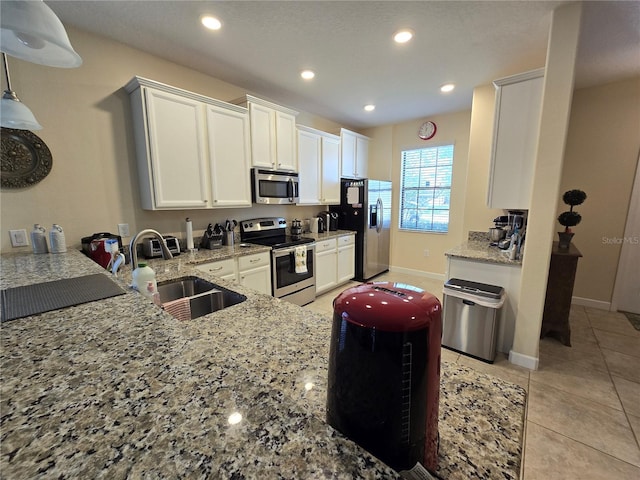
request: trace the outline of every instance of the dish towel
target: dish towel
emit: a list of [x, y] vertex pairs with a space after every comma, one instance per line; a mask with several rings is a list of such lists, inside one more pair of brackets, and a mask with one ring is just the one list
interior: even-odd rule
[[175, 318], [181, 321], [191, 320], [190, 300], [187, 296], [176, 300], [170, 301], [162, 304], [163, 309], [170, 314]]
[[308, 272], [307, 267], [307, 246], [299, 246], [295, 248], [295, 273], [300, 274], [304, 274]]

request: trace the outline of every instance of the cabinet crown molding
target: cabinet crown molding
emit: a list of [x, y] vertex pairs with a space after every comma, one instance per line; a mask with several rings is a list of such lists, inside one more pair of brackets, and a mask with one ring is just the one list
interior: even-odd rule
[[247, 108], [231, 103], [216, 99], [186, 90], [139, 76], [134, 76], [124, 87], [126, 92], [130, 94], [137, 89], [143, 87], [152, 88], [174, 94], [200, 102], [221, 107], [241, 113], [247, 113]]
[[299, 131], [304, 131], [310, 133], [316, 134], [321, 136], [326, 137], [332, 138], [339, 141], [340, 137], [339, 136], [311, 127], [310, 127], [303, 125], [298, 124], [296, 127]]
[[545, 73], [545, 68], [544, 67], [537, 69], [506, 77], [501, 78], [493, 81], [493, 85], [497, 88], [502, 86], [516, 83], [529, 80], [534, 78], [543, 77]]
[[280, 111], [294, 116], [298, 116], [299, 112], [295, 110], [289, 108], [248, 94], [230, 101], [234, 104], [243, 104], [252, 103], [261, 105], [265, 107]]

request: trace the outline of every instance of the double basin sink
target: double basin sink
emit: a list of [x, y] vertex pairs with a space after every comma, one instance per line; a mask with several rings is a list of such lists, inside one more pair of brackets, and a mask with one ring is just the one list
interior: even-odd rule
[[246, 300], [246, 296], [237, 293], [195, 276], [188, 276], [157, 283], [161, 303], [166, 311], [181, 320], [194, 319], [240, 303]]

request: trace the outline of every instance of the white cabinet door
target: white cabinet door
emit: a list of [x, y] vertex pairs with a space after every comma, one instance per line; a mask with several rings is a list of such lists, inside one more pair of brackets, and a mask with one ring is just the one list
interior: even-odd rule
[[249, 103], [252, 166], [274, 169], [276, 163], [275, 122], [274, 113], [272, 109], [256, 103]]
[[496, 104], [494, 126], [494, 133], [487, 205], [492, 208], [513, 209], [529, 209], [531, 192], [538, 140], [544, 77], [544, 69], [537, 70], [495, 81], [496, 91]]
[[213, 207], [251, 207], [249, 129], [248, 114], [213, 105], [207, 105], [207, 123], [209, 143], [209, 152]]
[[319, 294], [331, 289], [337, 285], [337, 249], [332, 250], [319, 253], [316, 253], [315, 263], [316, 273], [316, 293]]
[[[141, 155], [138, 147], [138, 162], [141, 162], [140, 175], [150, 176], [150, 182], [141, 181], [143, 190], [147, 184], [150, 191], [143, 192], [142, 200], [144, 209], [179, 208], [204, 208], [208, 206], [209, 191], [207, 182], [208, 172], [207, 167], [205, 131], [202, 104], [198, 101], [155, 89], [145, 88], [144, 92], [146, 111], [146, 127], [149, 149], [148, 155]], [[143, 119], [134, 118], [134, 122], [143, 125]], [[141, 141], [144, 135], [138, 135], [137, 142]], [[134, 107], [134, 112], [140, 111]]]
[[355, 173], [357, 177], [363, 178], [367, 178], [368, 166], [368, 159], [369, 139], [359, 135], [356, 139], [356, 157], [355, 166], [356, 170]]
[[337, 283], [339, 284], [344, 283], [352, 279], [355, 275], [355, 237], [352, 235], [347, 235], [338, 238], [337, 269]]
[[331, 238], [316, 242], [315, 260], [316, 278], [316, 294], [322, 293], [333, 288], [337, 285], [337, 243], [335, 238]]
[[240, 284], [271, 296], [271, 278], [270, 255], [269, 251], [261, 253], [238, 257], [238, 276]]
[[356, 177], [356, 137], [354, 133], [344, 129], [341, 129], [341, 175], [344, 177], [352, 178]]
[[354, 132], [345, 129], [341, 129], [341, 173], [342, 177], [355, 178], [366, 178], [368, 167], [368, 150], [369, 138]]
[[275, 110], [273, 114], [275, 116], [276, 150], [276, 169], [281, 170], [297, 172], [298, 168], [297, 160], [296, 141], [296, 117], [287, 113]]
[[299, 191], [300, 195], [298, 204], [304, 204], [311, 205], [320, 203], [320, 197], [321, 143], [321, 139], [319, 135], [313, 132], [300, 128], [298, 130], [298, 148], [299, 186]]
[[241, 285], [251, 288], [267, 295], [271, 295], [271, 270], [269, 266], [265, 266], [250, 270], [248, 270], [239, 273], [239, 281]]
[[341, 186], [340, 179], [340, 137], [326, 135], [321, 138], [321, 186], [320, 199], [322, 204], [340, 204], [340, 190]]

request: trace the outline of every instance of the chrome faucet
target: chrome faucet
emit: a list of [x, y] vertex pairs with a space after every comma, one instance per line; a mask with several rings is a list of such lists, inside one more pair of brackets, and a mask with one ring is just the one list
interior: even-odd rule
[[168, 260], [174, 258], [167, 246], [165, 241], [160, 233], [155, 230], [151, 229], [144, 229], [135, 235], [132, 239], [130, 243], [130, 250], [132, 269], [135, 270], [138, 266], [138, 261], [137, 254], [136, 245], [138, 241], [143, 235], [150, 234], [154, 235], [159, 241], [161, 247], [163, 259]]

